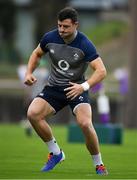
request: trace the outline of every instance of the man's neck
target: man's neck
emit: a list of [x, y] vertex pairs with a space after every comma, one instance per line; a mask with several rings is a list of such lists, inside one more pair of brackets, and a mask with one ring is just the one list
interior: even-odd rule
[[77, 29], [72, 35], [73, 36], [68, 37], [70, 38], [63, 39], [66, 44], [70, 44], [76, 37], [78, 32], [77, 33]]

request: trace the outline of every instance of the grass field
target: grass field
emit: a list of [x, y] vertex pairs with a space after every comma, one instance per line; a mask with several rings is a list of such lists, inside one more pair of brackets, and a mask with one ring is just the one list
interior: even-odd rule
[[124, 130], [124, 141], [122, 145], [101, 145], [101, 149], [103, 156], [104, 161], [108, 168], [109, 174], [108, 176], [99, 176], [95, 174], [95, 171], [91, 161], [90, 155], [88, 154], [84, 144], [72, 144], [67, 142], [67, 128], [64, 126], [53, 126], [54, 133], [59, 143], [65, 152], [66, 156], [66, 160], [62, 163], [57, 166], [53, 171], [46, 173], [39, 172], [42, 167], [47, 155], [47, 149], [45, 144], [39, 139], [34, 132], [33, 137], [28, 138], [24, 133], [24, 131], [20, 126], [14, 125], [0, 125], [0, 179], [137, 179], [137, 131], [133, 130]]

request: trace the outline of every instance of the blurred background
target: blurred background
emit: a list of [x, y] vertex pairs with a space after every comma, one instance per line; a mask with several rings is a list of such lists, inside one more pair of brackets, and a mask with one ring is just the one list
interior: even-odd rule
[[[104, 95], [107, 97], [107, 106], [106, 111], [109, 115], [109, 123], [120, 123], [123, 127], [130, 128], [137, 128], [137, 85], [136, 81], [137, 73], [137, 53], [136, 49], [137, 45], [137, 25], [136, 21], [137, 13], [137, 0], [76, 0], [26, 0], [0, 0], [0, 123], [18, 123], [25, 118], [28, 105], [32, 99], [39, 90], [38, 86], [34, 88], [26, 88], [23, 84], [23, 79], [27, 61], [33, 49], [38, 45], [39, 41], [45, 32], [56, 28], [57, 24], [56, 15], [58, 11], [66, 6], [73, 6], [79, 13], [79, 30], [84, 32], [95, 45], [106, 66], [108, 72], [108, 76], [100, 86], [90, 90], [91, 101], [93, 112], [93, 117], [95, 122], [100, 122], [100, 105], [98, 105], [99, 96]], [[69, 109], [65, 108], [58, 115], [54, 117], [52, 122], [60, 124], [68, 124], [73, 118]], [[42, 60], [37, 73], [42, 80], [38, 80], [44, 87], [42, 79], [46, 80], [48, 73], [48, 56], [45, 56]], [[88, 70], [86, 74], [88, 78]], [[66, 120], [66, 112], [68, 116]]]
[[[137, 84], [136, 80], [137, 74], [137, 0], [0, 0], [0, 179], [8, 178], [13, 179], [27, 178], [50, 179], [77, 179], [94, 179], [98, 178], [94, 172], [94, 167], [91, 166], [91, 160], [87, 153], [84, 143], [84, 138], [82, 133], [75, 123], [75, 119], [68, 107], [66, 107], [48, 121], [53, 129], [54, 134], [66, 154], [67, 159], [62, 166], [58, 166], [52, 173], [46, 174], [40, 172], [44, 159], [43, 157], [48, 153], [45, 144], [41, 142], [27, 120], [26, 114], [28, 106], [32, 100], [41, 90], [44, 86], [47, 80], [49, 72], [48, 55], [43, 57], [38, 68], [34, 73], [38, 80], [34, 86], [30, 87], [26, 87], [23, 83], [27, 63], [30, 55], [39, 42], [44, 33], [57, 27], [57, 22], [56, 15], [58, 11], [67, 6], [72, 6], [79, 12], [79, 30], [84, 32], [95, 45], [106, 67], [108, 74], [104, 81], [98, 84], [89, 90], [90, 100], [93, 113], [93, 122], [98, 135], [102, 154], [109, 171], [109, 179], [127, 179], [137, 178], [137, 150], [136, 152], [137, 144]], [[86, 73], [87, 79], [90, 73], [89, 68]]]

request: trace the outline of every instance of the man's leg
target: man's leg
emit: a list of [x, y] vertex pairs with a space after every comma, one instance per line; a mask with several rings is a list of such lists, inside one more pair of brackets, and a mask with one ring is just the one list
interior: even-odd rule
[[54, 112], [54, 110], [44, 99], [37, 97], [39, 98], [35, 98], [30, 105], [28, 109], [28, 111], [27, 115], [30, 122], [37, 133], [41, 138], [44, 142], [50, 141], [53, 137], [53, 135], [50, 127], [46, 121], [45, 120], [46, 117]]
[[[98, 138], [95, 130], [92, 123], [92, 115], [91, 106], [88, 104], [81, 104], [76, 108], [74, 114], [75, 112], [77, 122], [81, 128], [85, 137], [86, 145], [88, 150], [92, 156], [93, 161], [96, 168], [99, 164], [99, 166], [103, 164], [100, 152]], [[106, 176], [107, 172], [108, 171], [103, 172], [105, 173], [99, 173], [101, 174], [105, 174]]]
[[51, 129], [47, 122], [46, 123], [45, 118], [53, 113], [54, 113], [54, 109], [50, 106], [48, 102], [41, 98], [37, 97], [32, 102], [29, 107], [27, 115], [28, 115], [28, 118], [36, 132], [47, 145], [50, 153], [48, 157], [48, 161], [43, 168], [42, 171], [48, 171], [54, 168], [55, 165], [61, 161], [65, 159], [64, 154], [60, 149], [54, 137]]
[[95, 131], [93, 126], [92, 123], [92, 115], [91, 108], [89, 104], [81, 104], [76, 108], [75, 112], [76, 118], [78, 124], [81, 128], [84, 134], [86, 142], [87, 149], [88, 149], [91, 155], [95, 155], [99, 153], [99, 147], [98, 138]]

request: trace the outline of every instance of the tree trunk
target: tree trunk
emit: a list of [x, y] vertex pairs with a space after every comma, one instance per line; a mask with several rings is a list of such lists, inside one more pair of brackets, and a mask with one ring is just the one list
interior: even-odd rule
[[129, 87], [128, 104], [128, 112], [127, 117], [126, 126], [133, 128], [137, 128], [137, 22], [137, 1], [135, 0], [131, 0], [130, 2], [129, 0], [131, 7], [131, 59], [129, 61]]
[[37, 1], [33, 1], [35, 9], [35, 13], [37, 22], [36, 27], [37, 27], [36, 31], [36, 35], [37, 41], [38, 43], [44, 33], [57, 27], [57, 15], [58, 11], [59, 11], [66, 6], [68, 0], [39, 0]]

